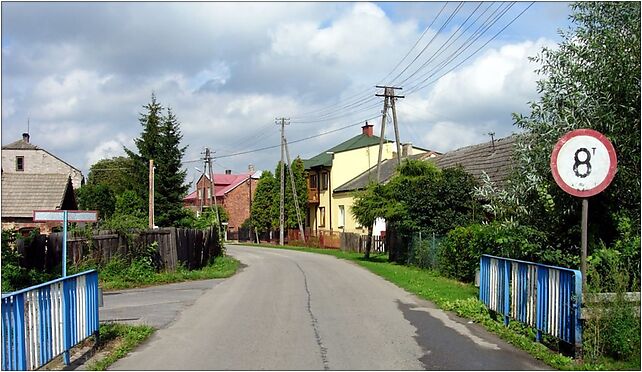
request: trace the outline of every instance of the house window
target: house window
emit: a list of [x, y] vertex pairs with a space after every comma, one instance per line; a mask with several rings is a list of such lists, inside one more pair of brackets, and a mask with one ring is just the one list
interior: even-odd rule
[[327, 190], [328, 188], [328, 173], [326, 172], [322, 172], [321, 175], [321, 181], [320, 190]]
[[340, 228], [345, 226], [345, 206], [343, 205], [339, 205], [339, 223], [338, 227]]
[[24, 171], [24, 157], [22, 156], [16, 156], [16, 171]]
[[211, 197], [211, 187], [208, 187], [207, 190], [207, 198], [210, 199]]
[[309, 177], [309, 188], [312, 189], [316, 189], [317, 187], [317, 175], [315, 174], [311, 174]]
[[325, 227], [325, 207], [320, 207], [319, 210], [319, 227]]
[[198, 191], [198, 198], [199, 200], [203, 199], [203, 191], [204, 190], [200, 189]]

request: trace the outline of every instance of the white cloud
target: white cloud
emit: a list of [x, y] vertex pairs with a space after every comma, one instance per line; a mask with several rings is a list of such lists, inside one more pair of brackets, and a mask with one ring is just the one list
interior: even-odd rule
[[114, 157], [124, 155], [123, 145], [129, 148], [133, 148], [133, 140], [124, 134], [120, 133], [117, 134], [115, 139], [101, 142], [91, 151], [87, 153], [86, 161], [84, 165], [87, 169], [93, 164], [100, 160]]
[[489, 139], [488, 136], [484, 136], [480, 131], [476, 131], [468, 126], [453, 122], [444, 122], [440, 121], [431, 126], [423, 135], [422, 140], [422, 144], [428, 148], [436, 151], [443, 152], [449, 151], [463, 146], [466, 144], [471, 144], [485, 142]]
[[540, 78], [534, 71], [537, 66], [528, 62], [528, 57], [534, 55], [541, 50], [542, 46], [552, 46], [552, 42], [545, 39], [540, 39], [536, 41], [526, 41], [521, 43], [505, 45], [498, 49], [491, 49], [479, 57], [468, 66], [450, 73], [445, 76], [436, 83], [427, 98], [427, 111], [448, 118], [468, 121], [482, 119], [487, 119], [504, 111], [508, 116], [512, 111], [526, 107], [526, 103], [536, 98], [536, 81]]
[[406, 120], [410, 133], [426, 131], [426, 127], [430, 127], [426, 136], [414, 135], [426, 141], [426, 146], [438, 151], [444, 151], [486, 140], [488, 132], [495, 132], [498, 137], [506, 136], [518, 130], [513, 125], [511, 114], [515, 112], [524, 112], [527, 108], [527, 102], [537, 100], [536, 81], [541, 78], [534, 71], [537, 66], [528, 62], [528, 57], [536, 54], [544, 46], [555, 47], [551, 41], [542, 38], [537, 40], [504, 45], [497, 49], [490, 49], [472, 61], [469, 65], [446, 75], [423, 94], [410, 96], [398, 103], [399, 116]]
[[[184, 145], [189, 145], [185, 159], [195, 159], [205, 145], [222, 154], [279, 144], [278, 127], [272, 123], [275, 117], [297, 115], [370, 90], [402, 58], [427, 24], [420, 13], [392, 16], [389, 8], [405, 8], [407, 4], [339, 3], [227, 3], [11, 3], [3, 6], [2, 139], [14, 141], [24, 130], [24, 124], [30, 116], [34, 143], [51, 150], [75, 166], [87, 167], [98, 159], [122, 154], [122, 145], [134, 149], [132, 140], [140, 135], [139, 116], [153, 91], [162, 105], [171, 106], [180, 121]], [[484, 133], [502, 126], [506, 132], [510, 126], [510, 112], [519, 110], [535, 94], [533, 68], [526, 61], [546, 40], [522, 42], [489, 51], [467, 66], [450, 74], [428, 90], [399, 101], [397, 106], [402, 133], [418, 145], [443, 151], [452, 146], [465, 145], [484, 137]], [[285, 131], [290, 141], [338, 128], [376, 114], [379, 108], [327, 122], [288, 126]], [[360, 132], [358, 125], [342, 131], [290, 146], [291, 155], [312, 156]], [[225, 166], [242, 172], [252, 162], [260, 169], [273, 169], [280, 155], [279, 149], [220, 160]]]

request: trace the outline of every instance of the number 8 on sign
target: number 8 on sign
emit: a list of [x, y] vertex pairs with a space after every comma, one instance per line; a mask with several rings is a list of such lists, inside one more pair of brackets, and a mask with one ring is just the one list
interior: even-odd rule
[[589, 197], [597, 194], [604, 190], [612, 181], [617, 167], [617, 160], [614, 148], [610, 141], [603, 135], [595, 130], [587, 129], [578, 129], [564, 135], [556, 144], [551, 157], [551, 169], [556, 182], [565, 192], [578, 197]]

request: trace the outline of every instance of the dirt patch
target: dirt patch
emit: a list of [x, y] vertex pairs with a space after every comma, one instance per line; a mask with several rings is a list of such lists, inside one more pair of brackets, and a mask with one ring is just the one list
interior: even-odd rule
[[87, 366], [92, 364], [105, 357], [119, 346], [122, 341], [123, 340], [119, 337], [97, 345], [92, 337], [82, 342], [70, 350], [70, 365], [65, 367], [62, 355], [55, 358], [47, 364], [40, 368], [40, 370], [64, 371], [73, 370], [87, 370]]

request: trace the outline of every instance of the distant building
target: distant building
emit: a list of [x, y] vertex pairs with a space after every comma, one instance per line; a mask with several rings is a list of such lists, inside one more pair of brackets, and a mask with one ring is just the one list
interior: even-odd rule
[[29, 133], [23, 133], [23, 138], [19, 140], [2, 147], [2, 173], [29, 174], [61, 174], [71, 177], [73, 188], [76, 189], [84, 184], [84, 176], [80, 170], [49, 152], [31, 143]]
[[[213, 174], [214, 179], [216, 203], [223, 206], [229, 214], [228, 230], [237, 229], [244, 221], [250, 217], [250, 210], [260, 172], [254, 172], [253, 167], [250, 167], [247, 173], [233, 174], [228, 170], [223, 174]], [[214, 204], [214, 199], [212, 196], [212, 183], [208, 175], [202, 175], [196, 183], [196, 189], [184, 198], [184, 206], [194, 210], [198, 214], [205, 208]]]
[[[409, 159], [429, 161], [441, 169], [462, 166], [465, 171], [481, 181], [483, 172], [487, 174], [491, 182], [500, 187], [504, 186], [513, 169], [514, 161], [513, 156], [517, 134], [508, 137], [464, 147], [444, 153], [430, 151], [407, 156]], [[334, 199], [339, 202], [351, 201], [355, 191], [362, 190], [366, 188], [370, 182], [376, 180], [376, 165], [335, 189], [334, 190]], [[382, 161], [380, 168], [380, 182], [385, 184], [395, 175], [398, 164], [395, 158]], [[381, 231], [385, 231], [385, 221], [379, 220], [375, 225], [373, 234], [378, 235]]]
[[[306, 218], [306, 225], [316, 232], [323, 231], [334, 231], [364, 233], [368, 230], [357, 223], [352, 216], [353, 194], [348, 192], [339, 192], [344, 189], [344, 185], [365, 172], [368, 180], [376, 181], [376, 167], [378, 160], [380, 137], [373, 135], [373, 126], [367, 123], [362, 128], [362, 133], [343, 142], [303, 162], [307, 172], [309, 213]], [[427, 153], [429, 157], [434, 152], [409, 144], [402, 144], [402, 158]], [[384, 138], [383, 144], [382, 159], [397, 159], [395, 142]]]
[[2, 221], [2, 229], [8, 229], [15, 228], [24, 234], [35, 228], [40, 228], [42, 234], [49, 234], [54, 227], [62, 226], [60, 222], [33, 222], [33, 210], [77, 210], [78, 208], [73, 189], [71, 177], [63, 174], [27, 174], [3, 172], [1, 177], [2, 191], [1, 189], [2, 203], [1, 213]]

